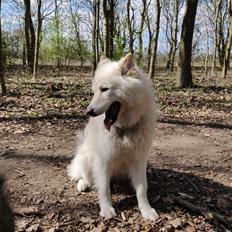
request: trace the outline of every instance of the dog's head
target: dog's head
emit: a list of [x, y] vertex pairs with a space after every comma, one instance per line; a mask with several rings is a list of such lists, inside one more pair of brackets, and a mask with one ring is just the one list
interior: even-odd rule
[[139, 103], [143, 104], [141, 97], [140, 90], [141, 92], [141, 80], [139, 80], [142, 74], [139, 71], [135, 66], [133, 57], [131, 53], [129, 53], [118, 61], [112, 61], [105, 57], [102, 57], [99, 63], [93, 79], [92, 89], [94, 94], [92, 100], [87, 109], [87, 114], [94, 117], [99, 115], [105, 112], [106, 118], [105, 116], [104, 124], [106, 129], [110, 130], [111, 127], [117, 120], [126, 108], [133, 107], [136, 103], [137, 107]]

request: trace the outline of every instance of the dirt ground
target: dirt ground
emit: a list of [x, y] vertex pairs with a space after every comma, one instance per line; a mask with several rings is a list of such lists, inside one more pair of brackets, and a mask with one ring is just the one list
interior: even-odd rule
[[[160, 219], [156, 223], [142, 219], [138, 210], [135, 193], [128, 180], [114, 180], [111, 187], [112, 191], [113, 204], [117, 212], [117, 217], [108, 221], [102, 219], [99, 215], [96, 190], [81, 194], [76, 191], [75, 183], [71, 182], [67, 177], [66, 168], [75, 153], [78, 130], [84, 127], [87, 121], [84, 110], [91, 96], [89, 89], [89, 78], [90, 74], [72, 70], [69, 74], [54, 75], [55, 78], [42, 77], [38, 80], [32, 80], [26, 77], [20, 79], [15, 71], [13, 78], [9, 73], [8, 81], [11, 91], [9, 96], [2, 98], [0, 104], [0, 132], [1, 136], [0, 147], [0, 171], [7, 179], [6, 185], [10, 203], [15, 213], [16, 231], [116, 231], [232, 231], [232, 113], [232, 90], [228, 82], [222, 83], [215, 83], [208, 89], [208, 83], [200, 81], [201, 86], [197, 89], [180, 91], [173, 88], [171, 75], [165, 74], [155, 83], [161, 114], [150, 156], [150, 164], [148, 170], [149, 199], [160, 215]], [[194, 75], [198, 82], [198, 74]]]

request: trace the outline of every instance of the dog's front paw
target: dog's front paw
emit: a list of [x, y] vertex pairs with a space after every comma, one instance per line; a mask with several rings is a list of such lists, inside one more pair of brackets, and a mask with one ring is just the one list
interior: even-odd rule
[[111, 205], [110, 207], [106, 207], [102, 208], [100, 212], [100, 216], [101, 216], [108, 220], [108, 219], [112, 219], [111, 218], [116, 216], [116, 214], [115, 210]]
[[144, 219], [149, 220], [155, 221], [158, 220], [159, 216], [155, 209], [154, 209], [150, 207], [146, 207], [146, 208], [141, 209], [141, 213]]
[[77, 184], [77, 188], [78, 192], [83, 192], [87, 190], [90, 186], [90, 184], [86, 181], [84, 179], [80, 179]]

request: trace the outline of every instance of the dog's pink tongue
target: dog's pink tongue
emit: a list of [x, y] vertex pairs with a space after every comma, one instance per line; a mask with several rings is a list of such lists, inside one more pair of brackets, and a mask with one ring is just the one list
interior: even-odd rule
[[114, 122], [110, 119], [107, 119], [107, 117], [104, 121], [104, 125], [107, 130], [110, 131], [111, 125], [112, 127], [112, 122]]

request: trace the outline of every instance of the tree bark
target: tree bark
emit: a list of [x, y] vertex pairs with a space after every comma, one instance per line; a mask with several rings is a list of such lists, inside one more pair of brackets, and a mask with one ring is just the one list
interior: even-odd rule
[[180, 7], [180, 2], [179, 0], [175, 0], [174, 13], [175, 13], [174, 22], [174, 29], [173, 34], [174, 32], [173, 39], [173, 50], [171, 56], [171, 60], [170, 64], [171, 72], [175, 71], [174, 70], [175, 63], [175, 59], [177, 48], [177, 41], [178, 27], [178, 23]]
[[147, 13], [146, 19], [148, 31], [149, 36], [148, 39], [149, 39], [148, 42], [148, 46], [147, 59], [148, 63], [147, 61], [147, 66], [148, 70], [149, 70], [151, 55], [151, 50], [152, 40], [154, 32], [151, 28], [150, 18], [148, 14]]
[[205, 76], [207, 79], [208, 75], [208, 62], [209, 58], [208, 60], [209, 56], [209, 35], [208, 26], [206, 22], [206, 18], [204, 17], [205, 34], [206, 44], [206, 48], [205, 63]]
[[110, 41], [109, 26], [110, 26], [109, 21], [109, 14], [107, 6], [107, 0], [103, 0], [102, 3], [104, 25], [104, 54], [106, 57], [110, 57]]
[[215, 10], [214, 27], [214, 47], [213, 58], [211, 71], [211, 75], [213, 75], [215, 71], [216, 65], [217, 54], [218, 38], [218, 27], [219, 17], [219, 13], [221, 8], [222, 0], [216, 0], [215, 6]]
[[160, 13], [161, 9], [160, 0], [156, 0], [156, 11], [155, 28], [155, 32], [153, 37], [152, 46], [152, 52], [150, 62], [149, 73], [149, 77], [152, 79], [154, 75], [155, 71], [156, 61], [157, 52], [158, 42], [159, 33], [160, 23]]
[[143, 39], [142, 37], [144, 28], [144, 24], [146, 16], [147, 5], [147, 1], [146, 0], [142, 0], [143, 5], [140, 19], [140, 24], [138, 34], [138, 64], [140, 64], [142, 59], [143, 53]]
[[228, 33], [227, 33], [228, 35], [226, 48], [223, 67], [222, 73], [222, 77], [225, 78], [226, 78], [227, 74], [228, 66], [229, 68], [230, 54], [232, 42], [232, 0], [229, 0], [228, 3], [228, 12], [229, 22]]
[[93, 20], [94, 18], [92, 33], [92, 52], [93, 50], [92, 67], [93, 71], [92, 74], [96, 70], [97, 64], [99, 60], [99, 37], [98, 39], [99, 33], [99, 7], [100, 1], [98, 0], [94, 0], [93, 3]]
[[219, 63], [221, 70], [223, 67], [224, 59], [225, 55], [226, 43], [224, 36], [224, 21], [225, 21], [224, 17], [222, 13], [223, 3], [223, 1], [220, 1], [218, 7], [219, 8], [218, 11], [219, 15], [218, 16], [218, 20], [217, 25], [218, 23], [218, 41], [217, 39], [218, 45], [217, 43], [218, 57]]
[[183, 88], [187, 87], [191, 87], [193, 86], [191, 65], [192, 55], [192, 46], [194, 27], [196, 14], [197, 10], [198, 0], [187, 0], [186, 5], [185, 12], [182, 25], [181, 37], [179, 45], [179, 58], [178, 62], [177, 81], [177, 87]]
[[109, 5], [110, 5], [109, 8], [110, 6], [109, 13], [109, 57], [112, 58], [113, 58], [114, 52], [114, 40], [115, 24], [115, 0], [110, 0]]
[[59, 71], [60, 69], [61, 62], [60, 59], [60, 54], [61, 56], [60, 51], [60, 29], [59, 16], [59, 12], [57, 0], [55, 0], [55, 19], [56, 35], [56, 46], [57, 58], [56, 63], [57, 61], [57, 67]]
[[[2, 36], [1, 21], [1, 14], [0, 17], [0, 75], [1, 89], [1, 93], [2, 95], [6, 95], [7, 92], [6, 87], [4, 73], [4, 68], [3, 53], [3, 45]], [[0, 1], [0, 15], [1, 13], [1, 0]]]
[[31, 14], [31, 5], [30, 0], [24, 0], [25, 11], [24, 18], [25, 22], [24, 23], [25, 39], [26, 43], [26, 48], [27, 66], [28, 66], [30, 71], [33, 72], [34, 59], [35, 47], [35, 33], [32, 19]]
[[33, 76], [35, 79], [37, 75], [38, 63], [39, 54], [40, 44], [40, 39], [42, 24], [41, 7], [41, 0], [37, 0], [37, 22], [36, 35], [35, 46], [34, 63], [33, 72]]
[[[128, 0], [127, 3], [127, 23], [129, 34], [129, 45], [130, 53], [134, 54], [134, 32], [133, 28], [134, 22], [134, 10], [131, 6], [131, 0]], [[132, 17], [131, 14], [131, 9], [132, 11]]]

